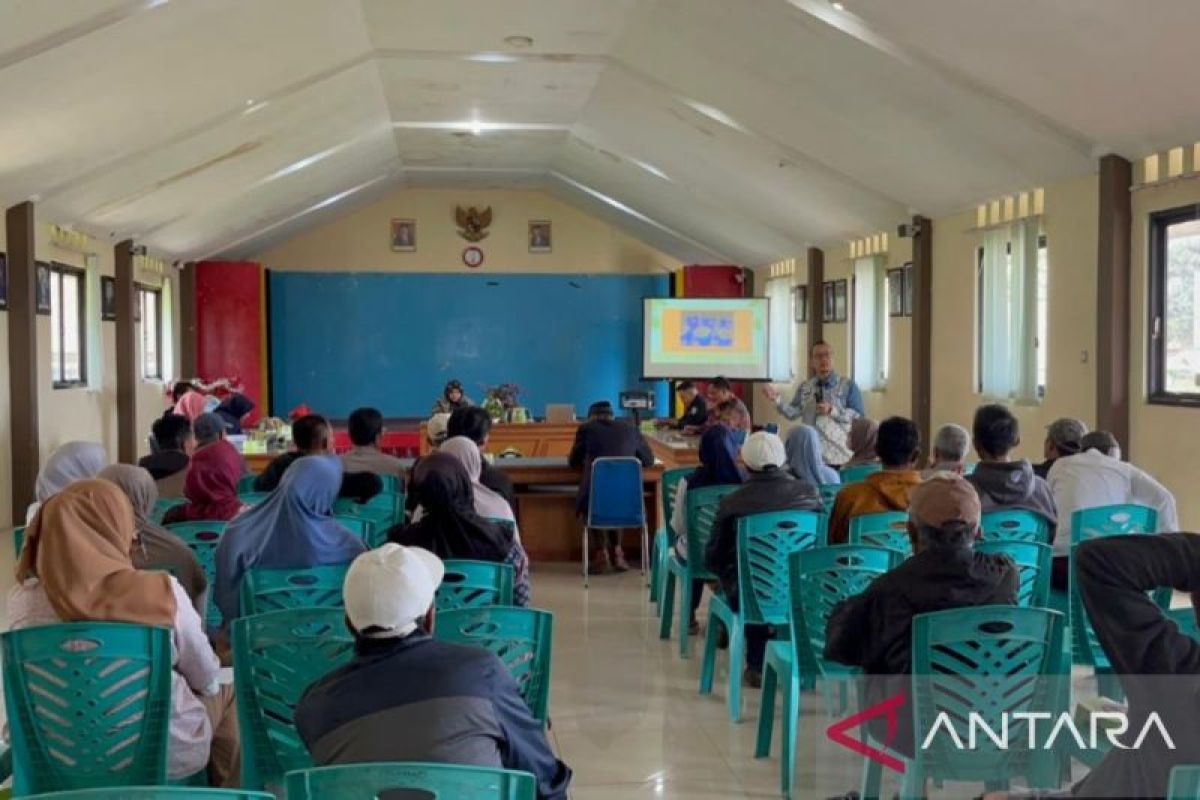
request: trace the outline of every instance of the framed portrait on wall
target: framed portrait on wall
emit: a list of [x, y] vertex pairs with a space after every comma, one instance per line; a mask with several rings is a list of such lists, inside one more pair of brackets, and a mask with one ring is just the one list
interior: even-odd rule
[[115, 299], [115, 278], [110, 276], [101, 276], [100, 280], [101, 296], [101, 319], [104, 321], [114, 321], [117, 319]]
[[0, 310], [8, 310], [8, 283], [7, 258], [5, 253], [0, 252]]
[[834, 282], [834, 322], [846, 322], [848, 319], [848, 282], [845, 278]]
[[792, 293], [793, 313], [795, 323], [806, 323], [808, 320], [808, 288], [805, 284], [793, 287]]
[[35, 266], [35, 310], [36, 314], [49, 316], [51, 312], [51, 268], [48, 262], [36, 261]]
[[391, 251], [396, 252], [416, 252], [416, 234], [415, 227], [417, 222], [413, 219], [392, 219], [390, 233]]
[[835, 289], [834, 282], [825, 282], [822, 286], [823, 297], [822, 318], [822, 322], [836, 322]]
[[888, 317], [904, 317], [905, 270], [901, 268], [887, 270], [888, 302]]
[[910, 317], [913, 315], [913, 267], [912, 262], [907, 262], [903, 268], [903, 316]]
[[528, 227], [529, 253], [548, 253], [552, 251], [552, 229], [550, 220], [531, 220]]

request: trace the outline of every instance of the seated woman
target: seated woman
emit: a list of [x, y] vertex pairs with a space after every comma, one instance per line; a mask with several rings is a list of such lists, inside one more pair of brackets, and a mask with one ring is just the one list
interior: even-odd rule
[[94, 442], [74, 441], [60, 446], [50, 456], [37, 475], [35, 486], [35, 502], [28, 507], [26, 515], [27, 524], [32, 521], [42, 503], [76, 481], [95, 477], [109, 462], [108, 454], [103, 445]]
[[207, 397], [200, 391], [193, 387], [189, 387], [176, 403], [173, 409], [173, 413], [184, 417], [193, 422], [202, 414], [209, 410]]
[[[674, 547], [677, 556], [683, 561], [687, 562], [687, 502], [686, 497], [688, 490], [721, 485], [741, 484], [744, 480], [744, 474], [737, 463], [736, 433], [727, 425], [716, 425], [707, 429], [701, 437], [698, 447], [699, 467], [678, 482], [670, 521], [670, 525], [676, 537]], [[689, 629], [691, 633], [699, 633], [699, 624], [695, 617], [695, 611], [699, 608], [703, 591], [704, 581], [695, 580], [692, 587], [691, 619]]]
[[131, 560], [136, 569], [168, 569], [182, 585], [200, 616], [204, 615], [208, 586], [207, 578], [193, 551], [178, 537], [172, 534], [150, 518], [158, 498], [158, 488], [151, 474], [145, 468], [123, 464], [106, 466], [97, 476], [118, 486], [131, 502], [135, 521], [135, 532]]
[[527, 557], [516, 536], [515, 526], [506, 521], [491, 519], [477, 511], [471, 478], [462, 461], [449, 453], [439, 451], [422, 458], [414, 468], [410, 488], [419, 505], [420, 513], [410, 525], [394, 527], [389, 533], [389, 540], [405, 546], [416, 546], [430, 551], [444, 559], [465, 559], [509, 563], [514, 567], [514, 602], [518, 605], [528, 605], [530, 590]]
[[787, 465], [793, 476], [814, 486], [841, 484], [839, 472], [824, 463], [821, 454], [821, 441], [816, 429], [803, 423], [799, 423], [788, 432], [785, 442], [785, 448], [787, 456]]
[[215, 602], [227, 622], [238, 617], [241, 583], [247, 572], [253, 568], [292, 569], [348, 563], [367, 549], [361, 538], [342, 526], [334, 519], [332, 511], [342, 479], [341, 463], [334, 455], [304, 457], [292, 464], [270, 496], [232, 522], [227, 528], [216, 551], [216, 577]]
[[450, 381], [445, 385], [442, 397], [435, 401], [431, 414], [445, 413], [449, 414], [460, 408], [467, 408], [474, 405], [473, 401], [464, 393], [460, 382], [456, 379]]
[[95, 479], [76, 482], [45, 503], [26, 532], [25, 544], [16, 571], [17, 585], [10, 591], [7, 608], [12, 629], [65, 622], [120, 622], [163, 627], [171, 629], [173, 667], [168, 738], [168, 779], [179, 780], [210, 766], [210, 785], [234, 787], [240, 782], [240, 753], [233, 686], [218, 684], [219, 662], [203, 632], [201, 620], [181, 584], [166, 572], [136, 571], [129, 556], [135, 537], [135, 519], [130, 502], [115, 484]]
[[877, 463], [879, 459], [875, 451], [879, 425], [877, 421], [864, 417], [856, 417], [851, 424], [848, 439], [848, 446], [852, 454], [849, 460], [839, 466], [846, 467]]
[[238, 483], [245, 470], [245, 464], [242, 457], [230, 443], [221, 437], [214, 441], [201, 447], [192, 455], [184, 483], [184, 495], [188, 502], [172, 507], [164, 516], [163, 525], [192, 521], [230, 521], [246, 508], [238, 496]]

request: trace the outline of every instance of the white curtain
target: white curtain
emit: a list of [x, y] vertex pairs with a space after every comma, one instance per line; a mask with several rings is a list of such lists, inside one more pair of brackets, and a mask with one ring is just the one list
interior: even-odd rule
[[878, 256], [858, 258], [854, 263], [854, 341], [853, 364], [854, 380], [863, 390], [880, 390], [885, 387], [887, 375], [887, 339], [886, 284], [882, 258]]
[[791, 313], [791, 278], [776, 278], [766, 281], [766, 296], [769, 302], [769, 335], [768, 344], [769, 376], [772, 381], [786, 382], [792, 380], [792, 332], [794, 325]]
[[161, 376], [164, 381], [175, 381], [174, 366], [174, 350], [175, 342], [172, 291], [172, 274], [168, 271], [163, 275], [161, 293], [161, 317], [160, 324], [162, 332], [162, 339], [160, 343], [162, 367]]
[[1010, 228], [996, 228], [985, 233], [983, 243], [982, 273], [983, 293], [981, 334], [982, 342], [981, 384], [983, 394], [989, 398], [1037, 401], [1037, 362], [1036, 358], [1038, 234], [1037, 219], [1017, 221]]
[[85, 334], [86, 338], [85, 371], [87, 389], [94, 391], [102, 391], [104, 382], [104, 354], [102, 336], [100, 273], [98, 255], [88, 253], [85, 257]]
[[1037, 220], [1027, 219], [1014, 223], [1011, 230], [1011, 273], [1013, 277], [1014, 339], [1018, 344], [1018, 355], [1013, 361], [1014, 397], [1021, 402], [1036, 402], [1038, 398], [1037, 351], [1037, 311], [1038, 225]]

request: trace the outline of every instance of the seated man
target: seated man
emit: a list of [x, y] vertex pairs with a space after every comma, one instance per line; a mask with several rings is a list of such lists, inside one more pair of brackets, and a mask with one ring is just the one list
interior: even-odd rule
[[364, 407], [351, 412], [348, 422], [348, 432], [352, 445], [349, 451], [340, 455], [345, 473], [367, 472], [379, 475], [391, 475], [403, 481], [404, 475], [404, 468], [400, 459], [382, 452], [380, 446], [384, 430], [383, 419], [380, 411], [374, 408]]
[[953, 472], [961, 475], [965, 472], [967, 454], [969, 447], [969, 436], [964, 428], [956, 424], [947, 424], [940, 427], [934, 437], [929, 467], [923, 473], [923, 478], [927, 478], [938, 472]]
[[[741, 450], [742, 459], [748, 471], [748, 476], [742, 486], [721, 499], [704, 556], [707, 568], [718, 575], [721, 591], [733, 609], [738, 610], [737, 526], [741, 517], [764, 512], [791, 510], [807, 510], [820, 512], [823, 508], [820, 496], [811, 484], [795, 478], [786, 467], [786, 450], [783, 442], [776, 434], [760, 431], [751, 435]], [[769, 626], [747, 625], [745, 630], [746, 640], [746, 663], [744, 681], [755, 688], [761, 686], [761, 673], [767, 641], [770, 637]]]
[[[483, 453], [488, 444], [492, 422], [490, 416], [486, 410], [476, 405], [452, 411], [449, 419], [445, 438], [463, 436], [473, 441]], [[501, 495], [513, 510], [517, 508], [514, 485], [511, 478], [502, 470], [495, 467], [485, 458], [480, 481], [483, 485]]]
[[[637, 457], [644, 468], [654, 464], [653, 453], [638, 428], [628, 421], [615, 419], [612, 405], [607, 400], [591, 404], [588, 413], [588, 421], [578, 428], [568, 459], [570, 467], [583, 470], [577, 497], [576, 513], [586, 518], [589, 506], [592, 465], [595, 459], [603, 457]], [[589, 531], [589, 544], [594, 554], [589, 559], [589, 574], [603, 574], [615, 570], [619, 572], [628, 571], [628, 566], [621, 547], [619, 530]]]
[[533, 718], [507, 668], [496, 655], [483, 648], [447, 643], [431, 638], [435, 613], [434, 598], [445, 571], [441, 560], [426, 550], [389, 543], [357, 557], [349, 568], [344, 585], [346, 621], [355, 638], [354, 658], [310, 686], [296, 707], [295, 720], [298, 733], [318, 766], [371, 762], [430, 762], [523, 770], [536, 776], [538, 800], [566, 800], [572, 771], [554, 756], [540, 721]]
[[719, 376], [710, 381], [707, 387], [707, 417], [701, 426], [688, 426], [683, 429], [685, 433], [701, 433], [708, 427], [718, 424], [725, 424], [735, 432], [739, 446], [752, 429], [751, 416], [744, 402], [734, 394], [731, 384], [726, 378]]
[[[306, 456], [328, 454], [332, 452], [330, 425], [324, 417], [310, 414], [299, 418], [292, 423], [292, 433], [294, 449], [273, 459], [254, 482], [254, 491], [259, 492], [271, 492], [278, 486], [286, 470], [297, 460]], [[382, 483], [378, 475], [368, 472], [343, 473], [339, 496], [351, 498], [363, 503], [382, 492]]]
[[700, 395], [694, 383], [689, 380], [683, 380], [676, 385], [676, 392], [684, 408], [684, 413], [677, 419], [664, 419], [657, 422], [658, 426], [673, 428], [689, 428], [696, 429], [704, 426], [707, 419], [707, 405], [704, 397]]
[[919, 460], [920, 440], [919, 431], [911, 420], [897, 416], [886, 419], [879, 425], [875, 449], [882, 465], [882, 471], [871, 474], [864, 481], [846, 486], [837, 494], [829, 525], [829, 544], [847, 544], [851, 518], [862, 515], [892, 511], [903, 511], [908, 508], [910, 493], [923, 479], [916, 467]]
[[1025, 459], [1011, 460], [1009, 453], [1020, 444], [1019, 422], [1006, 406], [999, 404], [990, 404], [978, 407], [973, 420], [973, 433], [974, 447], [980, 459], [974, 472], [966, 478], [978, 492], [983, 512], [1002, 510], [1026, 510], [1040, 515], [1051, 523], [1051, 543], [1053, 539], [1053, 527], [1057, 521], [1057, 513], [1050, 488], [1044, 479], [1036, 475], [1032, 465]]
[[[1019, 571], [1008, 556], [976, 553], [972, 547], [978, 535], [981, 514], [979, 498], [972, 486], [959, 476], [944, 473], [927, 480], [912, 492], [907, 529], [915, 544], [915, 555], [873, 581], [865, 592], [840, 602], [832, 611], [827, 626], [824, 657], [840, 663], [861, 668], [868, 677], [863, 708], [910, 688], [912, 619], [919, 614], [967, 606], [1016, 603], [1019, 583]], [[890, 747], [910, 757], [913, 753], [912, 716], [901, 714], [901, 724]], [[881, 741], [887, 740], [886, 729], [876, 731], [873, 723], [870, 730]]]
[[1059, 418], [1047, 427], [1047, 435], [1043, 446], [1045, 461], [1033, 467], [1035, 474], [1044, 479], [1048, 478], [1048, 473], [1057, 459], [1079, 453], [1081, 449], [1081, 441], [1088, 431], [1087, 425], [1080, 420], [1072, 418]]
[[152, 431], [157, 448], [155, 452], [140, 459], [138, 465], [147, 470], [157, 483], [160, 497], [183, 497], [183, 484], [191, 453], [197, 448], [191, 422], [181, 415], [168, 414], [153, 422]]

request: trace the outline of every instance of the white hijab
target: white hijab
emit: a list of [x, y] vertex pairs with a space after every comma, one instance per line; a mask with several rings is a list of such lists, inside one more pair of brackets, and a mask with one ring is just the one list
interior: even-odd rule
[[468, 437], [458, 436], [447, 439], [438, 449], [454, 457], [462, 463], [471, 479], [476, 513], [486, 518], [499, 519], [516, 522], [513, 510], [507, 501], [500, 495], [480, 482], [483, 465], [483, 460], [478, 445]]
[[74, 482], [96, 477], [108, 464], [108, 453], [104, 446], [96, 442], [74, 441], [60, 446], [50, 456], [37, 475], [35, 486], [36, 501], [27, 510], [27, 522], [31, 521], [42, 504]]

